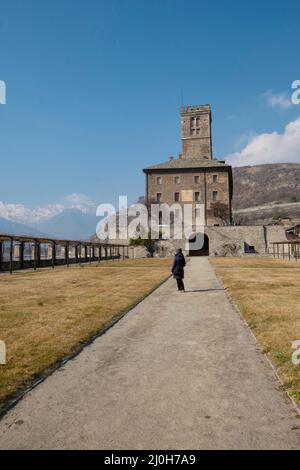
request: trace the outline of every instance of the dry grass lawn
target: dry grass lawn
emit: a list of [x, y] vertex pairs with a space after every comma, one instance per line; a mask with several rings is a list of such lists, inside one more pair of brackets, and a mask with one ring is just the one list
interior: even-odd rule
[[292, 364], [292, 342], [300, 339], [300, 263], [276, 260], [268, 258], [215, 258], [210, 261], [227, 289], [228, 288], [234, 300], [238, 305], [243, 316], [254, 333], [263, 349], [277, 369], [285, 387], [298, 404], [300, 404], [300, 365], [296, 366]]
[[94, 264], [51, 270], [41, 270], [37, 272], [21, 272], [11, 275], [0, 275], [0, 339], [5, 341], [7, 350], [7, 364], [0, 366], [0, 407], [7, 398], [22, 388], [50, 366], [73, 351], [82, 343], [100, 330], [115, 317], [138, 301], [169, 276], [171, 259], [145, 259], [104, 262], [98, 266]]

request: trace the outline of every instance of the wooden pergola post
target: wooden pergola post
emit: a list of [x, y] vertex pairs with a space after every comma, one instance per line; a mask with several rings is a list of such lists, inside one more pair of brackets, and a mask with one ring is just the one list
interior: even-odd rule
[[37, 268], [37, 262], [38, 252], [37, 254], [38, 249], [37, 240], [35, 240], [34, 243], [34, 270], [38, 269]]
[[56, 262], [56, 245], [55, 241], [52, 241], [52, 269], [54, 269]]
[[67, 266], [68, 268], [69, 266], [69, 244], [68, 241], [65, 245], [65, 263]]
[[98, 247], [98, 261], [100, 264], [101, 260], [101, 253], [102, 255], [101, 251], [102, 247], [100, 244]]
[[24, 243], [22, 240], [19, 246], [19, 259], [20, 269], [24, 269]]
[[3, 244], [1, 240], [0, 242], [0, 271], [2, 271], [3, 253]]
[[84, 246], [85, 256], [85, 262], [89, 261], [88, 260], [88, 252], [87, 247], [88, 249], [87, 245]]
[[10, 240], [10, 273], [14, 272], [13, 271], [13, 251], [14, 247], [13, 243], [14, 241], [13, 237], [11, 237]]
[[82, 246], [83, 245], [79, 244], [79, 264], [81, 264], [82, 252]]

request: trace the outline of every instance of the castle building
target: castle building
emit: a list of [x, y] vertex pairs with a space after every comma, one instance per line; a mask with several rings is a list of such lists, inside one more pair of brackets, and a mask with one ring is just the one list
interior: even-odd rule
[[196, 218], [197, 205], [202, 204], [204, 208], [204, 218], [206, 226], [230, 225], [232, 218], [232, 171], [231, 166], [227, 165], [224, 160], [213, 159], [212, 144], [212, 134], [211, 130], [212, 118], [210, 105], [195, 106], [181, 107], [182, 152], [177, 159], [171, 157], [168, 161], [154, 165], [143, 170], [146, 176], [146, 196], [148, 204], [163, 203], [171, 205], [178, 202], [182, 207], [187, 203], [193, 205], [193, 217]]

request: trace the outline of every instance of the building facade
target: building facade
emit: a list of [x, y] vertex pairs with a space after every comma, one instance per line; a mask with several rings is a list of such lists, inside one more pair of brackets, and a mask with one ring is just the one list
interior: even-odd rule
[[182, 151], [178, 158], [171, 157], [168, 161], [154, 165], [143, 170], [146, 176], [146, 198], [148, 204], [180, 204], [183, 210], [186, 203], [192, 205], [193, 218], [195, 222], [199, 203], [204, 207], [204, 225], [209, 226], [231, 225], [232, 216], [232, 172], [231, 167], [222, 160], [213, 160], [211, 122], [212, 124], [211, 108], [209, 105], [181, 107]]

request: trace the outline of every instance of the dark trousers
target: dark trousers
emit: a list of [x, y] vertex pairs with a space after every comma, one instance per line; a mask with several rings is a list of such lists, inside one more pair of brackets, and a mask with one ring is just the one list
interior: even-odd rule
[[183, 291], [185, 290], [184, 283], [182, 279], [177, 279], [177, 284], [178, 290]]

